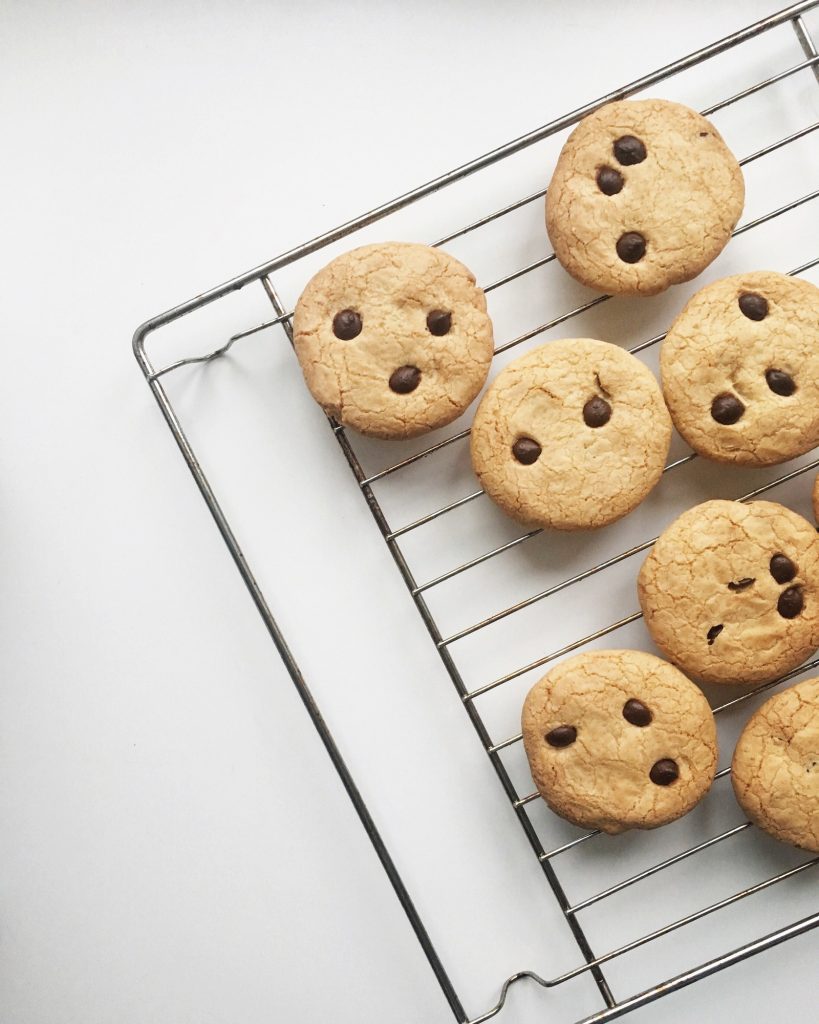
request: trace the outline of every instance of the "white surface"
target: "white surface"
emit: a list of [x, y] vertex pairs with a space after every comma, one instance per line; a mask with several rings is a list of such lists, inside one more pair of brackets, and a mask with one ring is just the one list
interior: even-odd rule
[[[132, 360], [129, 335], [144, 318], [771, 10], [770, 3], [417, 4], [405, 11], [375, 5], [189, 4], [12, 3], [0, 7], [0, 120], [3, 124], [3, 438], [2, 651], [0, 782], [0, 1019], [6, 1024], [312, 1021], [450, 1021], [441, 993]], [[379, 818], [424, 913], [473, 1015], [493, 1002], [500, 978], [524, 965], [555, 974], [578, 961], [547, 896], [526, 915], [535, 868], [486, 761], [332, 441], [282, 351], [258, 344], [211, 376], [174, 383], [183, 409], [207, 398], [216, 412], [197, 424], [253, 556], [262, 536], [273, 539], [260, 562], [272, 605], [332, 720], [357, 720], [346, 754]], [[819, 941], [814, 932], [628, 1018], [643, 1021], [814, 1019], [806, 998]], [[517, 988], [501, 1021], [575, 1019], [600, 1005], [586, 981], [550, 993]], [[264, 414], [289, 429], [270, 438], [271, 466], [241, 443]], [[681, 965], [699, 952], [682, 931], [665, 955]], [[273, 374], [291, 374], [272, 411], [266, 405]], [[238, 374], [249, 395], [246, 410], [227, 403]]]

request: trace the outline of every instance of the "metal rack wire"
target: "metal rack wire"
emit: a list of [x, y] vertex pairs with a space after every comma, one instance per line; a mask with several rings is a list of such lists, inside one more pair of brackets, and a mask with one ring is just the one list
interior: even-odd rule
[[[544, 844], [529, 812], [539, 799], [537, 792], [519, 793], [505, 758], [521, 745], [521, 733], [494, 740], [480, 708], [482, 697], [539, 668], [628, 627], [642, 617], [637, 610], [478, 685], [469, 685], [454, 653], [464, 641], [648, 550], [657, 538], [645, 539], [456, 630], [443, 630], [429, 603], [429, 593], [479, 567], [484, 571], [543, 532], [528, 530], [418, 582], [402, 540], [480, 499], [484, 492], [476, 489], [397, 527], [389, 522], [375, 489], [380, 483], [398, 478], [412, 467], [466, 441], [468, 428], [411, 453], [376, 472], [366, 473], [354, 439], [332, 419], [331, 426], [418, 611], [570, 929], [583, 962], [552, 979], [524, 969], [503, 981], [496, 1004], [470, 1019], [368, 809], [274, 617], [192, 447], [162, 380], [185, 366], [208, 363], [226, 354], [237, 341], [266, 329], [279, 327], [292, 341], [291, 318], [272, 275], [343, 238], [354, 245], [355, 233], [375, 222], [559, 133], [605, 102], [633, 94], [706, 62], [780, 26], [792, 28], [805, 59], [774, 72], [702, 111], [710, 115], [799, 74], [812, 75], [819, 84], [819, 55], [801, 15], [819, 3], [811, 0], [793, 6], [636, 81], [281, 256], [144, 323], [134, 335], [134, 351], [146, 379], [401, 902], [458, 1022], [481, 1024], [501, 1012], [511, 985], [525, 978], [550, 989], [585, 974], [593, 978], [605, 1006], [583, 1022], [601, 1024], [818, 926], [819, 906], [811, 913], [627, 997], [616, 1000], [603, 967], [637, 949], [803, 874], [819, 863], [819, 858], [807, 858], [605, 952], [596, 955], [581, 919], [585, 911], [668, 869], [751, 830], [749, 821], [733, 825], [571, 903], [555, 864], [567, 855], [580, 856], [600, 833], [592, 830], [552, 846]], [[234, 334], [216, 351], [178, 359], [155, 369], [145, 346], [149, 335], [192, 312], [259, 281], [276, 315]], [[497, 346], [495, 354], [503, 354], [608, 301], [604, 294], [533, 326]], [[433, 245], [450, 244], [542, 199], [546, 189], [537, 190], [440, 237]], [[742, 224], [733, 234], [737, 237], [819, 198], [818, 188]], [[819, 458], [798, 464], [738, 498], [747, 502], [819, 467]], [[745, 156], [740, 162], [745, 167], [819, 130], [815, 121]], [[719, 703], [713, 710], [719, 716], [786, 680], [819, 666], [819, 657], [782, 679]], [[489, 294], [554, 261], [552, 252], [483, 286]], [[664, 472], [670, 475], [697, 459], [692, 452], [670, 461]], [[648, 351], [666, 336], [662, 332], [630, 348], [634, 354]], [[802, 275], [819, 265], [819, 255], [787, 272]], [[730, 774], [727, 767], [717, 774], [717, 781]]]

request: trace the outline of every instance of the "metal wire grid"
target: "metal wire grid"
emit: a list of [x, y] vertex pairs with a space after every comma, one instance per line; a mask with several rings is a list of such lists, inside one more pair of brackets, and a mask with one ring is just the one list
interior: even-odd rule
[[[421, 583], [416, 580], [398, 540], [482, 496], [480, 489], [393, 529], [373, 491], [373, 484], [468, 438], [469, 430], [462, 430], [371, 475], [366, 475], [345, 429], [331, 420], [331, 425], [407, 587], [556, 898], [584, 959], [580, 965], [550, 980], [526, 969], [505, 980], [495, 1005], [470, 1021], [368, 810], [274, 618], [184, 432], [160, 379], [187, 364], [206, 363], [225, 354], [237, 340], [279, 324], [292, 340], [291, 317], [277, 291], [270, 274], [362, 228], [575, 123], [602, 103], [628, 96], [713, 57], [779, 25], [790, 23], [806, 58], [703, 110], [710, 115], [800, 72], [812, 73], [819, 83], [819, 54], [800, 15], [819, 4], [819, 0], [806, 0], [641, 79], [282, 256], [141, 325], [134, 337], [134, 351], [155, 397], [380, 858], [458, 1021], [481, 1024], [501, 1011], [511, 985], [525, 977], [548, 989], [587, 973], [593, 976], [606, 1007], [583, 1022], [589, 1024], [610, 1020], [819, 925], [818, 911], [623, 1000], [616, 1001], [601, 967], [623, 955], [811, 869], [819, 860], [813, 857], [677, 919], [601, 955], [594, 955], [578, 916], [582, 911], [683, 861], [745, 832], [752, 826], [745, 821], [658, 862], [575, 903], [569, 902], [554, 865], [555, 859], [593, 840], [598, 830], [545, 850], [525, 809], [540, 797], [537, 792], [519, 795], [499, 753], [522, 742], [520, 733], [494, 743], [476, 704], [483, 694], [598, 640], [640, 619], [637, 611], [469, 691], [449, 649], [459, 641], [651, 548], [657, 537], [650, 538], [449, 635], [442, 635], [425, 596], [430, 590], [525, 543], [542, 531], [530, 530]], [[145, 341], [151, 332], [256, 280], [262, 283], [276, 315], [260, 324], [232, 335], [225, 345], [205, 355], [182, 358], [155, 370], [145, 351]], [[432, 244], [444, 245], [496, 221], [545, 195], [543, 188], [453, 231]], [[603, 294], [496, 347], [498, 355], [609, 300]], [[819, 197], [819, 188], [744, 224], [733, 233], [736, 237]], [[716, 716], [819, 664], [818, 657], [783, 678], [717, 705]], [[743, 158], [742, 166], [756, 161], [819, 129], [817, 121]], [[762, 485], [738, 499], [746, 502], [819, 467], [819, 458]], [[556, 259], [552, 253], [484, 286], [489, 293]], [[661, 333], [629, 349], [637, 354], [662, 341]], [[666, 465], [668, 474], [697, 458], [690, 453]], [[819, 256], [788, 271], [795, 276], [819, 265]], [[728, 767], [717, 773], [717, 780], [729, 775]]]

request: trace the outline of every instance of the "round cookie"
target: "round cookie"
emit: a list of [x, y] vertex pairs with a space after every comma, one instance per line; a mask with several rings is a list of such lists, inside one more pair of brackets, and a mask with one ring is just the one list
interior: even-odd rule
[[384, 243], [357, 248], [335, 259], [312, 278], [299, 299], [293, 316], [294, 346], [309, 389], [324, 410], [340, 422], [364, 434], [381, 438], [409, 438], [449, 424], [467, 409], [484, 384], [493, 354], [493, 333], [484, 295], [471, 272], [453, 257], [433, 247], [409, 243]]
[[588, 338], [548, 342], [514, 361], [499, 374], [482, 399], [475, 416], [471, 436], [472, 465], [486, 493], [510, 515], [528, 525], [568, 530], [601, 527], [622, 517], [638, 505], [661, 478], [670, 443], [671, 422], [654, 375], [637, 358], [615, 345]]
[[799, 455], [819, 444], [819, 289], [810, 282], [773, 272], [755, 272], [728, 277], [710, 284], [694, 295], [674, 322], [661, 349], [661, 376], [664, 395], [677, 429], [691, 447], [705, 457], [719, 461], [758, 466], [778, 463]]
[[740, 737], [733, 757], [731, 778], [736, 797], [747, 816], [759, 827], [778, 839], [819, 854], [819, 679], [809, 679], [773, 696], [749, 720]]
[[571, 275], [589, 287], [615, 294], [653, 295], [699, 274], [724, 249], [743, 209], [744, 182], [740, 166], [712, 124], [698, 113], [679, 104], [657, 99], [611, 102], [580, 121], [561, 151], [546, 197], [546, 226], [557, 258]]
[[650, 829], [667, 823], [689, 812], [710, 788], [717, 764], [717, 735], [712, 711], [702, 692], [672, 665], [642, 651], [615, 650], [583, 653], [557, 665], [532, 688], [526, 698], [522, 714], [523, 741], [535, 784], [549, 808], [574, 824], [613, 834], [632, 828]]
[[753, 684], [769, 681], [799, 666], [819, 645], [819, 534], [805, 519], [779, 504], [763, 501], [744, 503], [715, 499], [689, 509], [662, 533], [642, 566], [638, 579], [638, 594], [647, 627], [660, 650], [685, 673], [708, 683]]

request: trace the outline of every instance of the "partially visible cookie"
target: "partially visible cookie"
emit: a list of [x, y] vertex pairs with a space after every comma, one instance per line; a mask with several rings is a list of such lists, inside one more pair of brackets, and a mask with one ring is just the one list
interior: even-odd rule
[[474, 469], [487, 494], [510, 515], [526, 524], [567, 530], [600, 527], [621, 518], [639, 504], [660, 479], [670, 445], [671, 423], [655, 378], [642, 362], [617, 346], [590, 338], [552, 341], [515, 360], [498, 375], [482, 399], [472, 427], [471, 448]]
[[800, 455], [819, 444], [819, 289], [810, 282], [773, 272], [754, 272], [729, 277], [710, 284], [694, 295], [674, 322], [661, 349], [661, 373], [664, 395], [677, 429], [691, 447], [707, 458], [746, 465], [771, 465]]
[[773, 696], [748, 721], [739, 739], [732, 762], [732, 783], [737, 799], [747, 816], [759, 827], [778, 839], [819, 854], [819, 679], [809, 679]]
[[812, 501], [814, 517], [819, 525], [819, 476], [815, 479], [812, 495]]
[[646, 652], [624, 650], [586, 652], [557, 665], [532, 688], [526, 698], [522, 715], [523, 741], [536, 787], [551, 809], [574, 824], [614, 834], [632, 828], [650, 829], [667, 823], [689, 812], [710, 788], [717, 762], [717, 737], [713, 714], [703, 693], [673, 666]]
[[449, 423], [465, 412], [484, 384], [493, 354], [493, 333], [484, 295], [471, 272], [453, 257], [433, 247], [408, 243], [384, 243], [357, 248], [335, 259], [312, 278], [299, 299], [294, 316], [294, 346], [311, 393], [328, 414], [363, 434], [383, 438], [411, 438]]
[[589, 287], [615, 294], [651, 295], [698, 275], [725, 248], [744, 205], [744, 181], [740, 167], [714, 126], [698, 113], [680, 104], [657, 99], [611, 102], [580, 121], [563, 147], [547, 193], [546, 214], [548, 234], [559, 261], [572, 276]]
[[798, 666], [819, 647], [819, 534], [805, 519], [779, 504], [763, 501], [744, 503], [714, 499], [686, 511], [662, 533], [644, 563], [638, 576], [638, 593], [647, 628], [661, 651], [686, 674], [710, 683], [753, 684], [772, 680]]

